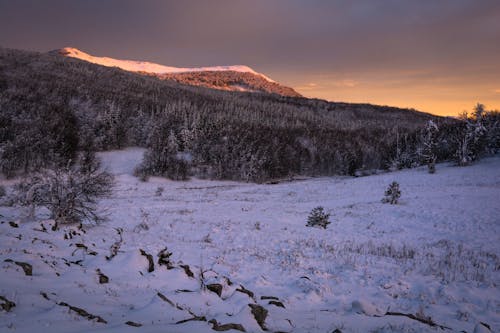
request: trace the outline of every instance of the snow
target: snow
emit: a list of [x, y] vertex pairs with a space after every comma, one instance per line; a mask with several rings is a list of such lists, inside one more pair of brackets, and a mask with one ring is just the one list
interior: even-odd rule
[[276, 82], [264, 75], [255, 71], [250, 67], [243, 65], [219, 66], [188, 68], [173, 67], [142, 61], [122, 60], [106, 57], [97, 57], [86, 53], [76, 48], [66, 47], [59, 51], [60, 54], [93, 63], [109, 67], [117, 67], [127, 71], [151, 73], [156, 74], [169, 74], [195, 72], [214, 71], [232, 71], [249, 73], [263, 77], [266, 80], [270, 82]]
[[[10, 312], [0, 310], [0, 332], [30, 332], [41, 329], [53, 332], [104, 332], [108, 331], [173, 332], [213, 332], [210, 320], [214, 319], [221, 325], [229, 323], [240, 324], [249, 332], [263, 332], [247, 304], [259, 304], [269, 311], [264, 324], [269, 331], [298, 332], [331, 332], [338, 328], [343, 332], [433, 332], [441, 330], [405, 316], [386, 315], [390, 312], [410, 314], [450, 328], [454, 332], [488, 332], [487, 323], [493, 332], [500, 331], [500, 204], [500, 157], [487, 158], [472, 166], [460, 168], [447, 164], [438, 164], [436, 174], [430, 175], [422, 168], [357, 178], [343, 177], [316, 178], [272, 185], [195, 179], [185, 182], [176, 182], [154, 177], [145, 183], [132, 176], [134, 166], [140, 162], [143, 149], [132, 149], [102, 153], [103, 165], [117, 176], [113, 196], [100, 203], [109, 220], [97, 226], [87, 226], [85, 234], [71, 226], [53, 233], [47, 211], [39, 208], [36, 223], [20, 207], [0, 206], [0, 295], [17, 304]], [[331, 215], [328, 229], [305, 228], [308, 214], [315, 206], [323, 206]], [[381, 204], [384, 190], [394, 180], [399, 182], [402, 194], [399, 205]], [[108, 321], [102, 323], [82, 317], [59, 302], [83, 309]], [[167, 246], [174, 269], [158, 265], [158, 254]], [[120, 240], [116, 228], [123, 228], [123, 242], [115, 258], [107, 260], [112, 244]], [[33, 276], [26, 276], [20, 266], [5, 259], [30, 263], [33, 267]], [[139, 249], [154, 256], [154, 272], [148, 272], [148, 262]], [[215, 283], [222, 285], [221, 297], [203, 286]], [[100, 285], [96, 268], [109, 277], [109, 283]], [[175, 323], [192, 317], [205, 316], [206, 320]], [[194, 276], [190, 278], [181, 265], [188, 265]], [[142, 324], [140, 328], [126, 325], [127, 320]], [[70, 239], [63, 239], [71, 230], [78, 232]], [[15, 221], [20, 227], [11, 227], [7, 221]], [[48, 232], [39, 231], [41, 222]], [[84, 243], [89, 251], [75, 245]], [[250, 290], [254, 297], [241, 291]], [[159, 293], [176, 306], [161, 298]]]

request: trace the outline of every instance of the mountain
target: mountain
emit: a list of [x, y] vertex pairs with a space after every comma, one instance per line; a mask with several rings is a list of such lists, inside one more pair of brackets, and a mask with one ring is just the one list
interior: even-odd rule
[[97, 57], [86, 53], [76, 48], [66, 47], [55, 52], [63, 56], [75, 58], [92, 63], [109, 67], [117, 67], [127, 71], [134, 72], [157, 77], [166, 80], [172, 80], [184, 84], [230, 91], [239, 91], [271, 93], [292, 97], [301, 97], [301, 95], [291, 88], [282, 85], [262, 74], [245, 65], [220, 66], [192, 68], [181, 68], [168, 66], [142, 61], [122, 60], [106, 57]]
[[[444, 119], [414, 110], [366, 104], [351, 104], [265, 93], [226, 91], [184, 84], [118, 68], [99, 65], [57, 53], [42, 53], [0, 48], [0, 173], [10, 175], [69, 163], [81, 149], [111, 150], [131, 146], [147, 147], [149, 162], [167, 162], [168, 167], [175, 167], [177, 171], [153, 166], [145, 172], [169, 176], [171, 172], [183, 171], [185, 166], [175, 164], [179, 155], [188, 161], [188, 174], [209, 178], [261, 181], [298, 175], [320, 175], [353, 174], [359, 171], [387, 168], [399, 154], [414, 149], [418, 141], [418, 131], [431, 119], [441, 124]], [[170, 157], [158, 156], [166, 152]]]

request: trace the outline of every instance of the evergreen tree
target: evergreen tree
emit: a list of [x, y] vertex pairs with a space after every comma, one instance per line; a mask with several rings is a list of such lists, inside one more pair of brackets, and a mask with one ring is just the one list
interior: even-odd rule
[[397, 204], [401, 195], [401, 192], [399, 188], [399, 184], [395, 181], [393, 181], [386, 190], [384, 194], [385, 197], [382, 200], [383, 203]]
[[306, 226], [311, 227], [320, 227], [326, 229], [327, 225], [331, 223], [329, 220], [330, 214], [329, 214], [325, 212], [323, 207], [320, 206], [313, 208], [308, 217]]

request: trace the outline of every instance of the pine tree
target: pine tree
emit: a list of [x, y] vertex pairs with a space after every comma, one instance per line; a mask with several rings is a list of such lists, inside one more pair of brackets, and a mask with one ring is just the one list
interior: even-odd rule
[[168, 136], [164, 136], [166, 129], [166, 124], [161, 124], [156, 127], [149, 139], [149, 149], [145, 152], [142, 164], [135, 170], [136, 175], [146, 179], [148, 175], [164, 176], [176, 180], [186, 180], [188, 177], [189, 163], [181, 153], [179, 143], [174, 131], [170, 128]]
[[401, 195], [401, 192], [399, 188], [399, 184], [395, 181], [393, 181], [386, 190], [384, 194], [385, 196], [382, 200], [383, 203], [397, 204], [399, 199]]
[[308, 217], [306, 226], [311, 227], [320, 227], [326, 229], [327, 225], [331, 223], [329, 220], [330, 214], [329, 214], [325, 212], [323, 207], [320, 206], [313, 208]]

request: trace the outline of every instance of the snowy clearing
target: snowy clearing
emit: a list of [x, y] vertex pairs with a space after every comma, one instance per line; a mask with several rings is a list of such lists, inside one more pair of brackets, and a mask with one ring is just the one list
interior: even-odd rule
[[[438, 165], [436, 174], [431, 175], [421, 168], [358, 178], [341, 177], [321, 178], [271, 185], [193, 179], [186, 182], [175, 182], [159, 178], [143, 182], [132, 176], [133, 167], [140, 162], [142, 149], [129, 149], [101, 154], [105, 166], [117, 176], [113, 197], [102, 201], [101, 208], [106, 211], [109, 221], [80, 231], [75, 227], [63, 227], [61, 231], [51, 232], [47, 210], [37, 209], [37, 223], [27, 218], [27, 211], [18, 207], [0, 206], [0, 332], [33, 332], [41, 329], [56, 332], [140, 331], [145, 332], [211, 332], [215, 329], [282, 332], [408, 332], [444, 331], [487, 332], [486, 324], [496, 333], [500, 327], [500, 157], [487, 158], [472, 166], [461, 168], [445, 164]], [[331, 215], [328, 229], [305, 228], [309, 211], [321, 205]], [[392, 181], [399, 182], [402, 194], [399, 205], [381, 204], [383, 192]], [[24, 262], [32, 266], [32, 275], [27, 274]], [[147, 255], [152, 255], [152, 268]]]

